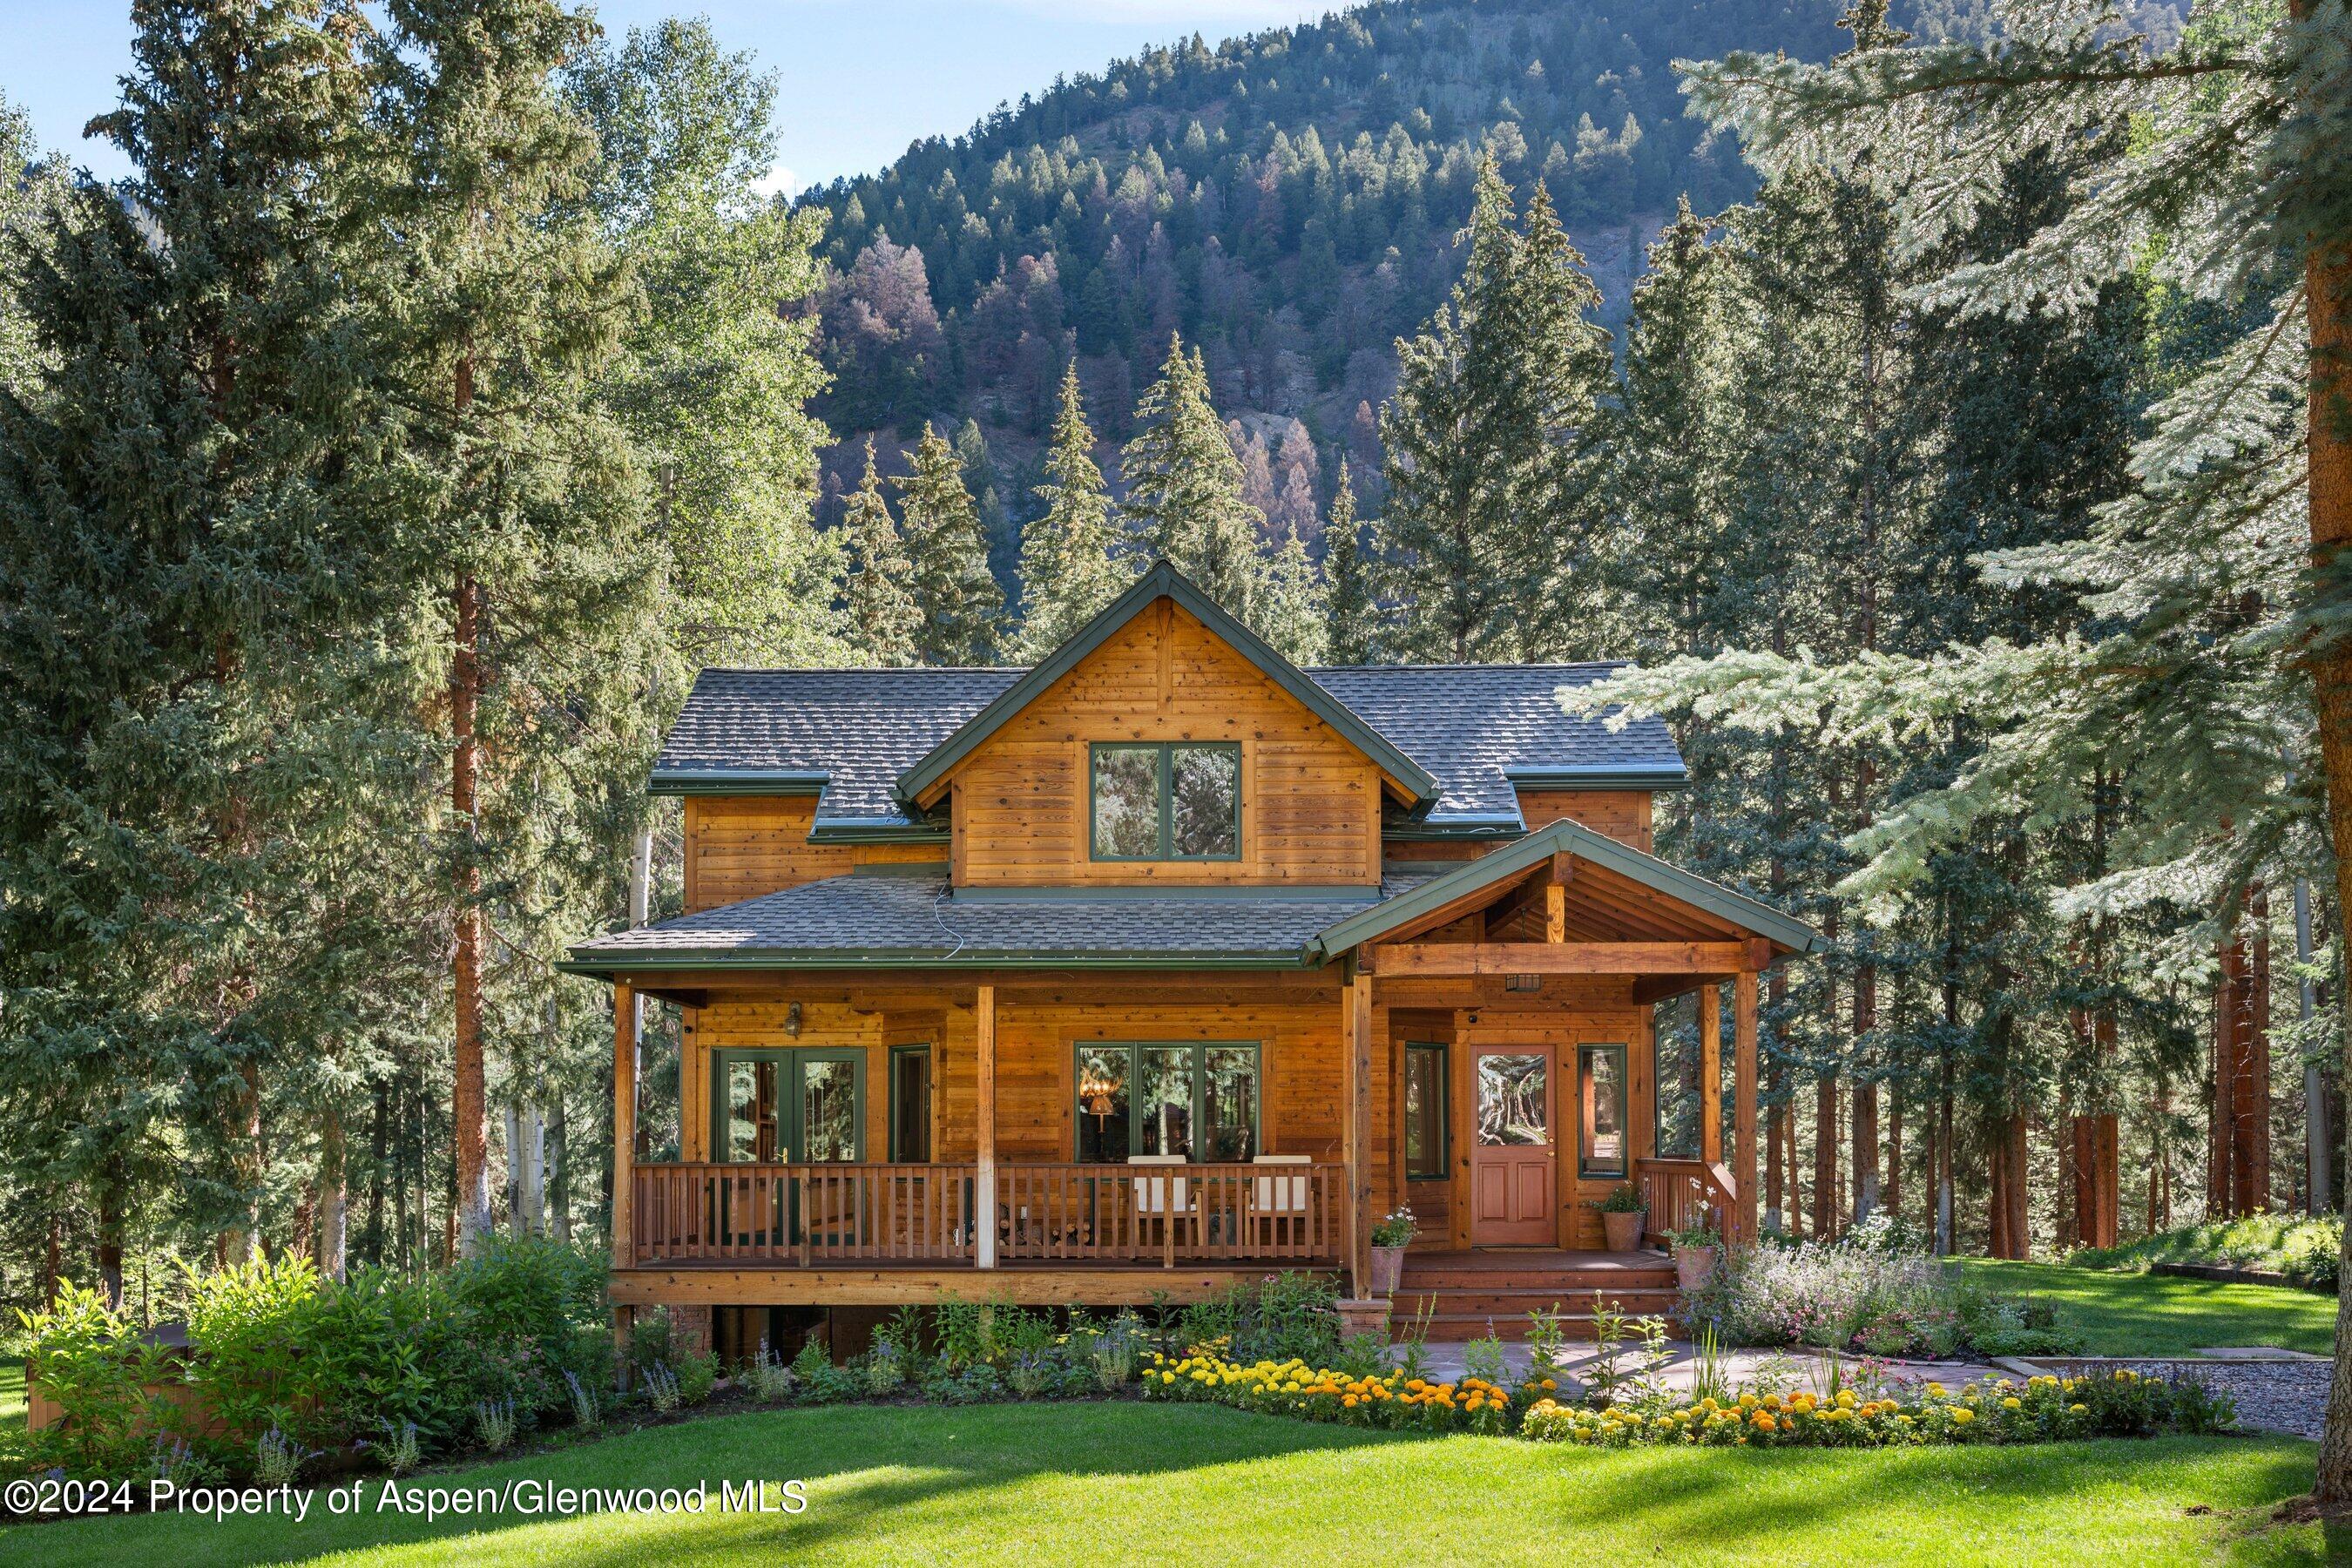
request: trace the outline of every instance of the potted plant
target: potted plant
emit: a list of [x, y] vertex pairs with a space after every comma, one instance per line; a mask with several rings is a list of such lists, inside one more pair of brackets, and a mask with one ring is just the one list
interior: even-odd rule
[[1371, 1231], [1371, 1265], [1372, 1289], [1374, 1295], [1393, 1295], [1399, 1287], [1405, 1251], [1418, 1231], [1415, 1218], [1409, 1206], [1402, 1206], [1376, 1221]]
[[1678, 1286], [1685, 1292], [1695, 1292], [1705, 1288], [1713, 1276], [1721, 1247], [1721, 1238], [1709, 1224], [1703, 1221], [1669, 1234], [1668, 1243], [1675, 1264]]
[[1645, 1203], [1638, 1186], [1629, 1181], [1615, 1186], [1601, 1199], [1591, 1202], [1587, 1205], [1600, 1213], [1603, 1225], [1606, 1247], [1613, 1251], [1631, 1251], [1639, 1247], [1646, 1219]]

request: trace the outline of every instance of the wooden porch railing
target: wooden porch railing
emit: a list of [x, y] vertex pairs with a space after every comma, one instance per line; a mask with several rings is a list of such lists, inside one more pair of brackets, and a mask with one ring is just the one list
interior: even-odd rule
[[1670, 1232], [1690, 1228], [1705, 1221], [1726, 1239], [1735, 1239], [1739, 1216], [1736, 1193], [1728, 1170], [1721, 1163], [1696, 1160], [1644, 1158], [1635, 1161], [1635, 1180], [1643, 1195], [1646, 1212], [1645, 1230], [1648, 1240], [1660, 1241]]
[[[874, 1261], [971, 1266], [975, 1263], [976, 1167], [967, 1164], [656, 1164], [634, 1167], [629, 1264], [639, 1268], [671, 1263], [802, 1267]], [[1340, 1164], [1183, 1164], [1180, 1165], [1004, 1164], [997, 1170], [997, 1256], [1001, 1260], [1119, 1264], [1231, 1261], [1332, 1265], [1344, 1258], [1347, 1181]]]
[[973, 1251], [973, 1169], [971, 1165], [856, 1163], [771, 1164], [655, 1163], [634, 1167], [631, 1263], [637, 1266], [670, 1262], [809, 1265], [842, 1261], [969, 1262]]
[[1345, 1175], [1341, 1164], [1229, 1164], [1128, 1166], [1098, 1164], [1015, 1165], [999, 1168], [1000, 1256], [1007, 1259], [1100, 1262], [1257, 1261], [1335, 1264], [1342, 1259], [1346, 1242]]

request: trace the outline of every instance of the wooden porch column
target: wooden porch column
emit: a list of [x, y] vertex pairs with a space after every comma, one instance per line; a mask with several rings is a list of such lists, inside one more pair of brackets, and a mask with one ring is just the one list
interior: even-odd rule
[[633, 1264], [631, 1211], [636, 1106], [636, 998], [632, 984], [616, 980], [614, 990], [614, 1147], [612, 1184], [609, 1195], [612, 1230], [612, 1263], [623, 1268]]
[[996, 1096], [996, 1036], [995, 985], [986, 983], [978, 986], [975, 1006], [976, 1088], [975, 1263], [980, 1269], [997, 1267]]
[[1352, 972], [1343, 994], [1343, 1045], [1346, 1082], [1345, 1152], [1349, 1193], [1346, 1262], [1351, 1293], [1359, 1300], [1370, 1297], [1370, 1252], [1372, 1151], [1371, 1144], [1371, 975]]
[[1722, 1161], [1722, 1134], [1720, 1098], [1720, 1064], [1721, 1035], [1718, 985], [1708, 984], [1698, 988], [1699, 1026], [1700, 1159], [1709, 1165]]
[[1735, 976], [1734, 1020], [1735, 1037], [1735, 1148], [1732, 1174], [1738, 1195], [1738, 1240], [1753, 1243], [1758, 1230], [1758, 1058], [1759, 974], [1753, 968], [1741, 970]]

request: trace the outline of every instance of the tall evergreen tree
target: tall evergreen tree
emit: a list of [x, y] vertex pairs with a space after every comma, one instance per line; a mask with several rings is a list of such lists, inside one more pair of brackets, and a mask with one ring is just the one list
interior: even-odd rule
[[264, 1090], [327, 1039], [363, 1028], [363, 1002], [335, 964], [398, 973], [362, 903], [403, 886], [398, 858], [365, 864], [371, 810], [397, 819], [422, 756], [397, 733], [408, 692], [387, 703], [373, 661], [382, 611], [366, 364], [352, 339], [341, 209], [363, 91], [349, 11], [331, 3], [140, 7], [121, 108], [93, 122], [131, 162], [125, 191], [79, 182], [5, 236], [37, 353], [0, 394], [0, 685], [12, 738], [0, 767], [0, 1089], [11, 1177], [61, 1211], [79, 1194], [94, 1210], [99, 1274], [117, 1292], [130, 1216], [142, 1205], [244, 1247], [257, 1229], [266, 1180], [258, 1148]]
[[1117, 556], [1121, 542], [1105, 482], [1093, 456], [1094, 435], [1087, 421], [1076, 360], [1066, 366], [1051, 441], [1045, 461], [1045, 482], [1034, 492], [1046, 510], [1024, 529], [1020, 561], [1024, 620], [1015, 646], [1017, 658], [1034, 663], [1057, 647], [1121, 592], [1132, 576], [1129, 567]]
[[866, 442], [866, 470], [859, 489], [847, 499], [842, 528], [852, 560], [846, 581], [846, 634], [860, 658], [876, 665], [895, 667], [913, 663], [924, 616], [912, 593], [913, 569], [880, 485], [873, 439], [870, 436]]
[[1348, 464], [1341, 459], [1325, 526], [1326, 632], [1327, 658], [1338, 664], [1365, 664], [1376, 659], [1380, 630], [1378, 600], [1372, 584], [1374, 574], [1365, 557]]
[[899, 487], [913, 595], [920, 619], [914, 648], [919, 662], [936, 665], [979, 665], [994, 660], [1004, 596], [988, 567], [987, 542], [955, 448], [934, 426], [927, 424], [911, 457], [911, 474], [895, 483]]
[[1524, 234], [1516, 228], [1510, 191], [1491, 157], [1480, 166], [1465, 270], [1451, 297], [1412, 339], [1399, 341], [1400, 379], [1381, 422], [1386, 457], [1384, 531], [1391, 547], [1401, 650], [1415, 658], [1471, 662], [1517, 657], [1557, 641], [1576, 615], [1529, 616], [1530, 603], [1561, 599], [1570, 575], [1580, 576], [1595, 518], [1602, 443], [1597, 417], [1610, 374], [1606, 337], [1582, 317], [1598, 298], [1539, 185]]
[[1268, 642], [1297, 664], [1322, 663], [1328, 655], [1328, 595], [1320, 574], [1294, 524], [1267, 563], [1261, 630]]
[[1188, 353], [1180, 339], [1173, 337], [1159, 379], [1146, 393], [1134, 411], [1137, 432], [1121, 451], [1121, 473], [1129, 492], [1122, 510], [1150, 552], [1184, 573], [1236, 618], [1255, 627], [1265, 587], [1257, 533], [1263, 516], [1243, 499], [1243, 470], [1212, 404], [1206, 369], [1197, 350]]
[[389, 499], [419, 587], [431, 583], [446, 607], [446, 657], [434, 660], [444, 693], [450, 805], [446, 891], [453, 975], [453, 1112], [460, 1242], [472, 1248], [491, 1222], [485, 1058], [493, 901], [529, 905], [530, 889], [566, 855], [622, 862], [625, 843], [580, 830], [587, 818], [616, 822], [625, 774], [570, 765], [606, 746], [625, 753], [646, 745], [642, 675], [654, 656], [644, 492], [625, 437], [591, 398], [629, 327], [636, 293], [585, 213], [597, 150], [590, 129], [558, 92], [554, 74], [588, 44], [590, 24], [546, 0], [394, 0], [373, 48], [382, 81], [380, 186], [370, 195], [384, 254], [368, 279], [386, 299], [386, 357], [403, 411]]

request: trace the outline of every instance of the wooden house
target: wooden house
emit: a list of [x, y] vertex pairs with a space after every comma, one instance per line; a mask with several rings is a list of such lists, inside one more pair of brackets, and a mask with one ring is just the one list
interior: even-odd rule
[[[767, 1310], [840, 1312], [957, 1297], [1047, 1304], [1181, 1301], [1282, 1267], [1336, 1270], [1363, 1294], [1373, 1218], [1408, 1203], [1421, 1223], [1406, 1290], [1450, 1326], [1605, 1281], [1639, 1293], [1668, 1288], [1657, 1254], [1606, 1255], [1591, 1200], [1629, 1181], [1643, 1189], [1653, 1234], [1712, 1212], [1728, 1231], [1753, 1233], [1758, 975], [1820, 942], [1803, 924], [1651, 855], [1652, 795], [1685, 781], [1665, 726], [1569, 714], [1557, 693], [1605, 677], [1610, 665], [1297, 668], [1161, 564], [1037, 668], [704, 671], [666, 742], [649, 788], [685, 797], [685, 914], [580, 943], [566, 967], [613, 984], [616, 1018], [612, 1296], [620, 1313], [659, 1303], [696, 1324], [715, 1308], [721, 1348], [749, 1348]], [[1660, 1159], [1651, 1013], [1664, 997], [1732, 993], [1730, 1154], [1724, 1155], [1718, 1007], [1702, 1006], [1701, 1147]], [[684, 1009], [677, 1159], [636, 1159], [635, 998], [662, 997]]]

